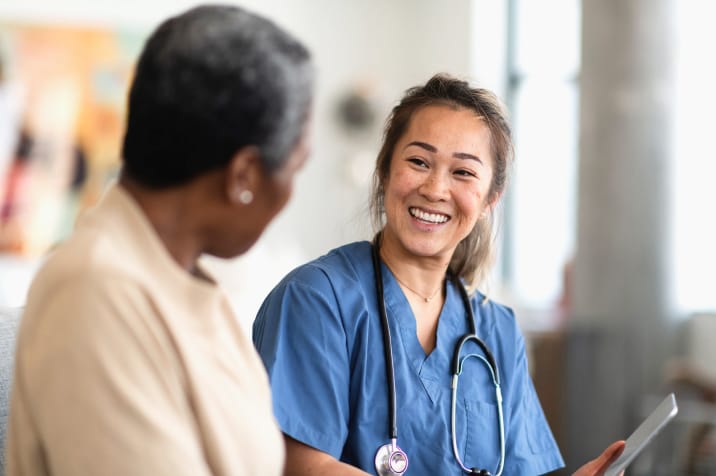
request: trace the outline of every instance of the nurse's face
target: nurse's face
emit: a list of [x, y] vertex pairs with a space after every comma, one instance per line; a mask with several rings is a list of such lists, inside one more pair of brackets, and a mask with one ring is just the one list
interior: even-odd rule
[[493, 159], [491, 153], [489, 127], [471, 110], [440, 105], [423, 107], [414, 114], [407, 130], [395, 146], [386, 183], [384, 200], [386, 223], [383, 233], [383, 240], [392, 251], [415, 257], [436, 258], [443, 264], [448, 264], [456, 247], [474, 228], [477, 221], [491, 211], [488, 196], [493, 174]]

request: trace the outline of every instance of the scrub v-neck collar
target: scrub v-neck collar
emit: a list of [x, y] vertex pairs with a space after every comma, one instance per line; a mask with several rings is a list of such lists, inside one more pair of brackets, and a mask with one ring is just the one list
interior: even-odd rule
[[393, 322], [391, 329], [398, 328], [400, 336], [393, 341], [393, 353], [401, 345], [412, 370], [420, 380], [433, 401], [436, 397], [436, 386], [450, 386], [450, 361], [452, 357], [452, 349], [457, 338], [469, 332], [469, 327], [461, 296], [450, 279], [446, 280], [446, 298], [439, 315], [436, 336], [436, 345], [428, 355], [418, 340], [416, 319], [408, 300], [391, 271], [385, 264], [381, 263], [383, 278], [385, 304], [389, 322]]

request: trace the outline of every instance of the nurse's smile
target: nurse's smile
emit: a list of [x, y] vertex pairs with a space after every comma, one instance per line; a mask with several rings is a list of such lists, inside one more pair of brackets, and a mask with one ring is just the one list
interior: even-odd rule
[[418, 221], [429, 224], [435, 224], [437, 225], [442, 224], [450, 220], [450, 216], [441, 213], [424, 210], [416, 207], [410, 207], [409, 210], [410, 215], [414, 217]]

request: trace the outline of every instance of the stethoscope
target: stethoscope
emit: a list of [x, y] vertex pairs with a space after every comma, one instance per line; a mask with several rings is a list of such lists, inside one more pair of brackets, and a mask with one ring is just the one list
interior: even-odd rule
[[[505, 455], [505, 442], [502, 398], [498, 368], [494, 358], [488, 347], [477, 335], [474, 314], [467, 291], [457, 276], [450, 274], [453, 284], [460, 292], [469, 322], [471, 332], [461, 337], [454, 351], [452, 363], [451, 408], [451, 433], [453, 450], [456, 461], [467, 474], [485, 476], [492, 476], [486, 469], [479, 470], [465, 466], [459, 455], [457, 444], [455, 420], [456, 420], [456, 403], [459, 377], [463, 369], [464, 362], [471, 357], [477, 358], [485, 364], [489, 371], [494, 385], [498, 412], [498, 420], [500, 439], [500, 457], [496, 476], [500, 476], [503, 470]], [[381, 319], [387, 380], [389, 407], [389, 431], [390, 442], [380, 447], [375, 455], [375, 467], [379, 476], [400, 476], [406, 472], [409, 464], [408, 455], [397, 445], [397, 402], [391, 336], [385, 304], [380, 257], [377, 244], [372, 244], [372, 254], [379, 313]], [[485, 356], [472, 353], [461, 358], [461, 349], [469, 341], [475, 342], [482, 350]]]

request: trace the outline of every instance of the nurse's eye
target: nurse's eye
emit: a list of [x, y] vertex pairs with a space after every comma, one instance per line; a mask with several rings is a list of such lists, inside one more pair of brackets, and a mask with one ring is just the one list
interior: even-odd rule
[[424, 160], [418, 157], [411, 157], [407, 159], [407, 161], [419, 167], [422, 167], [427, 168], [428, 166], [427, 162]]
[[474, 172], [470, 170], [464, 169], [459, 169], [454, 172], [454, 173], [459, 176], [466, 177], [472, 177], [477, 178], [477, 174]]

